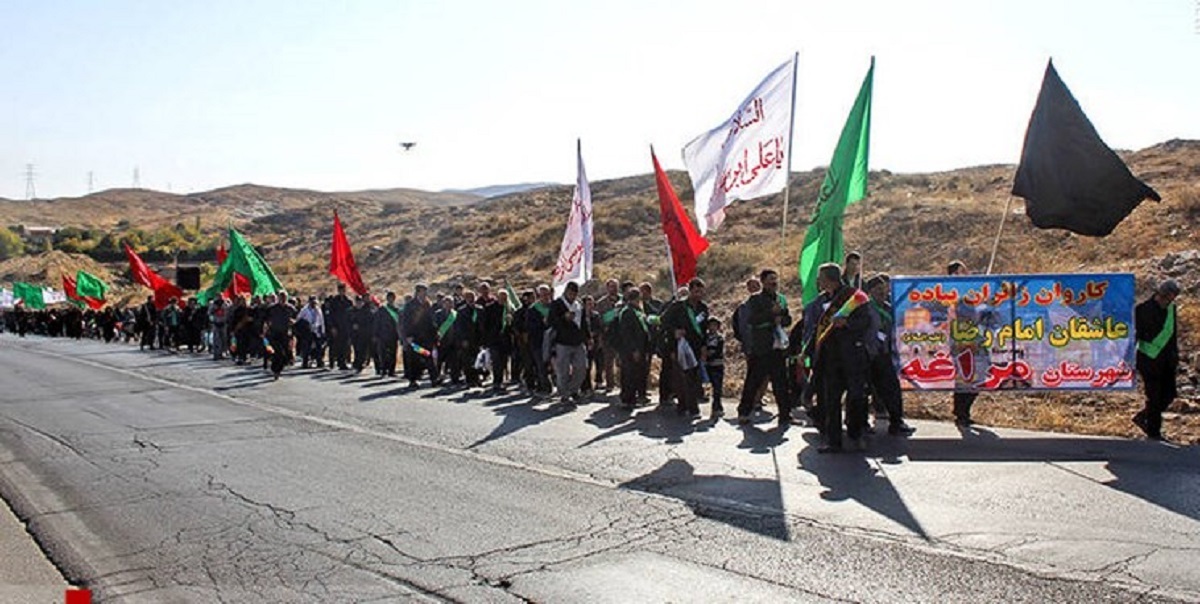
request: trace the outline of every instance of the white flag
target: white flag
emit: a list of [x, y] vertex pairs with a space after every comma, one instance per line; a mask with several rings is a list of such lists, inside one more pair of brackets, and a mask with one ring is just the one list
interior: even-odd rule
[[13, 292], [8, 289], [0, 289], [0, 309], [8, 310], [13, 308], [15, 303]]
[[577, 140], [578, 173], [568, 222], [552, 281], [555, 297], [561, 296], [567, 283], [572, 281], [582, 285], [591, 278], [593, 266], [593, 233], [592, 206], [590, 189], [585, 172], [581, 151], [581, 142]]
[[52, 288], [47, 287], [43, 289], [43, 300], [44, 304], [49, 305], [59, 303], [67, 303], [67, 298], [65, 292], [52, 289]]
[[695, 193], [695, 211], [701, 235], [717, 228], [724, 220], [724, 208], [737, 199], [750, 199], [780, 191], [787, 182], [787, 159], [792, 114], [795, 68], [795, 56], [770, 73], [724, 123], [691, 141], [683, 148], [683, 156]]

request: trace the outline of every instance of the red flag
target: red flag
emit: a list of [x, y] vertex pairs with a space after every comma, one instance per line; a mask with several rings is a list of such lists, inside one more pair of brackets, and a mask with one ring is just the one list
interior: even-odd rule
[[148, 267], [142, 259], [134, 252], [127, 242], [124, 247], [134, 281], [154, 291], [154, 304], [160, 310], [168, 306], [172, 297], [182, 299], [184, 294], [178, 287], [159, 275]]
[[330, 274], [335, 276], [359, 295], [366, 295], [368, 290], [363, 281], [353, 256], [352, 251], [337, 213], [335, 209], [334, 216], [331, 257], [329, 270]]
[[89, 297], [82, 297], [78, 295], [75, 279], [63, 273], [62, 277], [63, 289], [68, 299], [85, 303], [89, 307], [94, 310], [99, 310], [105, 305], [104, 301]]
[[670, 182], [651, 149], [660, 204], [661, 222], [662, 228], [667, 238], [676, 280], [675, 287], [682, 286], [696, 276], [697, 259], [709, 246], [708, 241], [700, 235], [686, 214]]
[[[250, 282], [248, 277], [239, 273], [235, 273], [233, 280], [223, 294], [227, 298], [231, 299], [239, 295], [248, 294], [252, 291]], [[222, 240], [217, 251], [217, 263], [218, 267], [224, 263], [228, 255]]]

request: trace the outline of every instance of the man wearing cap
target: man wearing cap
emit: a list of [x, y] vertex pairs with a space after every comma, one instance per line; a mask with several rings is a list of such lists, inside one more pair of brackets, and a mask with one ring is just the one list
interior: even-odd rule
[[1176, 325], [1176, 308], [1174, 302], [1180, 291], [1178, 284], [1171, 280], [1165, 280], [1159, 285], [1152, 297], [1138, 305], [1135, 310], [1135, 327], [1137, 338], [1137, 369], [1142, 379], [1146, 398], [1145, 407], [1131, 419], [1151, 440], [1166, 441], [1162, 431], [1162, 414], [1176, 397], [1176, 377], [1179, 361]]

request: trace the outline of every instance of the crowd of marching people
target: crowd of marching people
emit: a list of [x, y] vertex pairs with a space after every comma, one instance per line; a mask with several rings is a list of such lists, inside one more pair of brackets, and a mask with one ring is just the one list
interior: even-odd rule
[[[210, 354], [215, 361], [230, 359], [237, 365], [258, 364], [276, 380], [292, 365], [360, 373], [370, 367], [379, 378], [396, 377], [398, 368], [410, 387], [476, 388], [498, 395], [513, 387], [532, 398], [574, 407], [600, 393], [619, 391], [618, 405], [627, 410], [651, 404], [652, 368], [657, 367], [657, 402], [692, 420], [701, 419], [704, 404], [713, 422], [725, 415], [725, 324], [708, 310], [704, 281], [696, 277], [665, 300], [655, 297], [651, 284], [608, 280], [600, 297], [581, 295], [578, 283], [568, 283], [557, 298], [548, 284], [520, 292], [482, 282], [472, 289], [457, 284], [444, 293], [420, 284], [402, 299], [389, 290], [381, 301], [372, 295], [349, 296], [341, 283], [334, 295], [296, 299], [283, 292], [265, 296], [217, 297], [208, 304], [172, 299], [160, 306], [152, 296], [136, 307], [23, 311], [19, 307], [5, 315], [5, 329], [16, 333], [137, 343], [141, 349]], [[820, 267], [820, 297], [793, 315], [774, 270], [765, 270], [745, 283], [747, 297], [727, 320], [746, 362], [746, 376], [736, 404], [736, 422], [748, 425], [761, 412], [767, 387], [772, 389], [780, 430], [806, 419], [823, 433], [822, 451], [861, 450], [870, 431], [869, 407], [874, 406], [875, 426], [895, 436], [913, 432], [904, 422], [886, 275], [877, 275], [864, 282], [858, 273], [858, 255], [852, 253], [844, 266], [830, 264]]]

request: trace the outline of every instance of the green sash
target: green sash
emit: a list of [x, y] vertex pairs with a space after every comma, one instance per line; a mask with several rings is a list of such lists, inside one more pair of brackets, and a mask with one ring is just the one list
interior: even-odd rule
[[698, 335], [703, 338], [703, 331], [697, 322], [696, 316], [690, 304], [684, 301], [684, 305], [690, 320], [691, 325]]
[[457, 315], [456, 310], [452, 309], [447, 317], [439, 327], [438, 330], [438, 334], [439, 338], [444, 338], [446, 333], [449, 331], [456, 319]]
[[1170, 340], [1175, 331], [1175, 304], [1168, 305], [1166, 320], [1161, 330], [1152, 341], [1137, 340], [1137, 350], [1151, 359], [1156, 359]]
[[634, 312], [635, 316], [645, 333], [649, 334], [650, 332], [646, 319], [645, 314], [635, 308], [629, 306], [623, 307], [622, 313], [630, 311]]
[[398, 324], [400, 320], [400, 316], [398, 311], [393, 309], [390, 305], [385, 304], [383, 307], [397, 324]]

